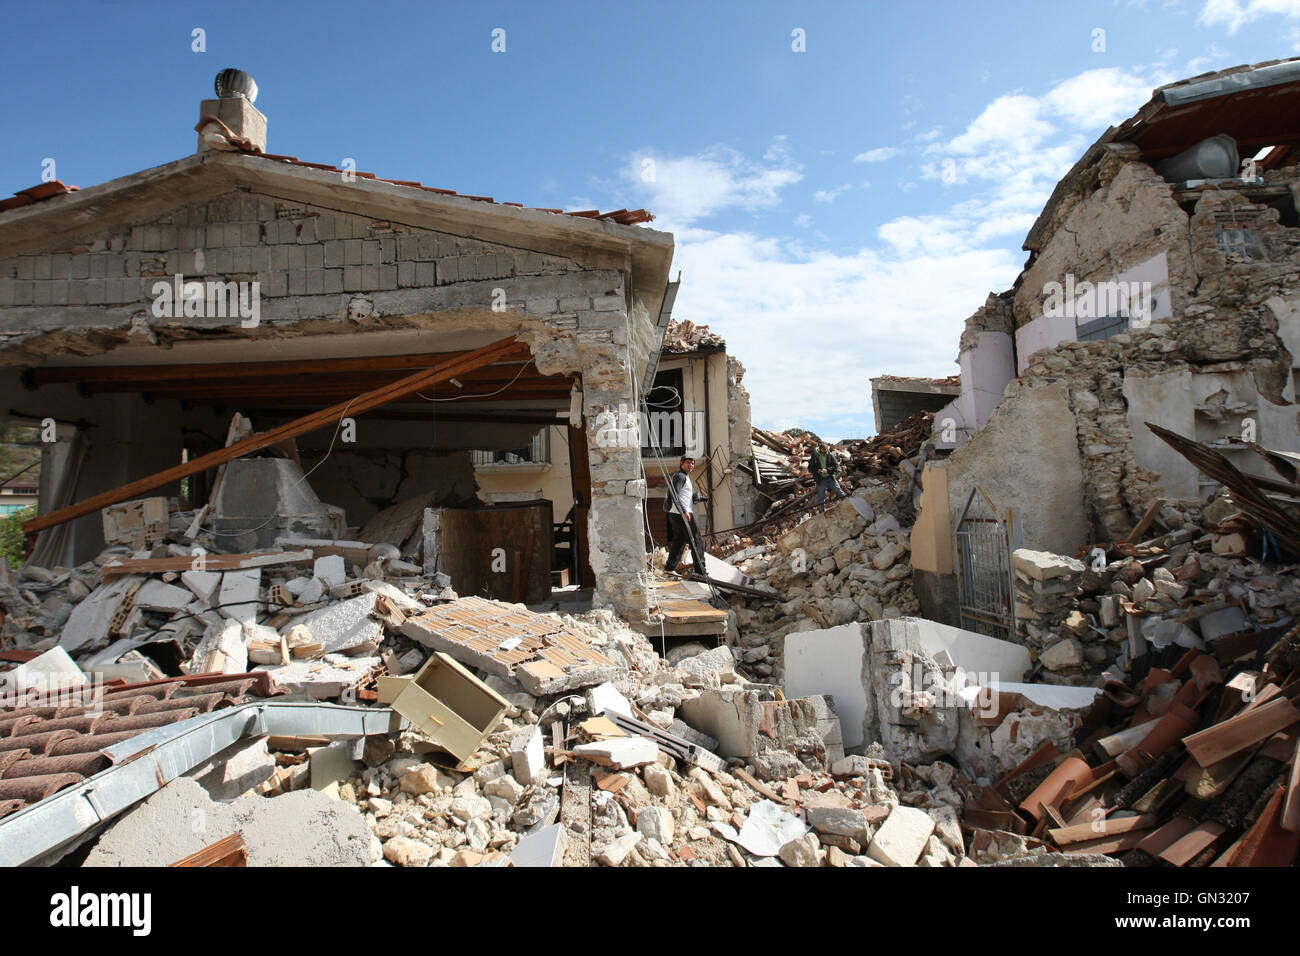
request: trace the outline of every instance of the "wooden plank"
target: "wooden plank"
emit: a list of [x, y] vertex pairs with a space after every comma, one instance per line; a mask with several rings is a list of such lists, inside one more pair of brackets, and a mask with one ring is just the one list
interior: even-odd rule
[[1287, 699], [1280, 698], [1269, 701], [1261, 707], [1250, 709], [1211, 727], [1183, 738], [1186, 749], [1201, 766], [1207, 767], [1265, 739], [1273, 734], [1286, 728], [1300, 720], [1300, 713]]
[[101, 570], [101, 576], [105, 578], [127, 574], [150, 574], [191, 570], [197, 560], [201, 560], [201, 569], [208, 571], [229, 571], [287, 564], [310, 563], [313, 559], [313, 552], [309, 550], [284, 552], [256, 552], [244, 554], [211, 554], [186, 557], [180, 556], [168, 558], [130, 559], [104, 566]]
[[247, 847], [243, 838], [238, 832], [220, 840], [168, 866], [173, 867], [247, 867]]
[[518, 347], [512, 336], [440, 364], [435, 369], [417, 372], [390, 385], [355, 397], [189, 461], [41, 516], [23, 525], [24, 534], [31, 534], [92, 513], [250, 453], [335, 423], [348, 415], [361, 413], [495, 361]]
[[657, 609], [670, 621], [676, 623], [709, 623], [727, 620], [727, 613], [717, 609], [700, 601], [692, 600], [678, 600], [661, 603]]
[[1149, 528], [1155, 517], [1157, 511], [1166, 501], [1158, 497], [1152, 501], [1141, 519], [1133, 529], [1122, 541], [1128, 544], [1132, 544], [1139, 540], [1141, 535]]
[[790, 801], [787, 800], [773, 789], [752, 776], [741, 766], [730, 771], [732, 775], [743, 781], [761, 795], [774, 802], [785, 805], [790, 805]]

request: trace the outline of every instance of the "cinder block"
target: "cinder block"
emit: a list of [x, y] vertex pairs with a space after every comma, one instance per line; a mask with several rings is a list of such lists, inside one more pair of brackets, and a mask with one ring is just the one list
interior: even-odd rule
[[288, 260], [289, 248], [286, 246], [279, 245], [271, 247], [270, 267], [274, 271], [287, 271], [288, 267]]
[[362, 273], [362, 287], [366, 290], [372, 290], [380, 288], [380, 267], [377, 265], [364, 265], [361, 267]]
[[592, 300], [592, 308], [596, 311], [615, 311], [622, 310], [625, 305], [624, 297], [617, 295], [606, 295], [608, 296], [597, 297]]
[[324, 248], [322, 244], [317, 243], [302, 247], [304, 268], [311, 270], [317, 270], [324, 268]]
[[287, 266], [289, 270], [296, 271], [300, 271], [306, 268], [305, 253], [305, 249], [300, 245], [294, 245], [287, 248]]
[[416, 263], [415, 281], [416, 287], [433, 287], [436, 283], [436, 272], [435, 263], [431, 261], [426, 262], [422, 261]]
[[500, 276], [497, 257], [491, 254], [483, 254], [475, 257], [475, 274], [478, 279], [496, 278]]
[[526, 311], [531, 314], [550, 314], [555, 312], [558, 304], [554, 298], [535, 298], [526, 300]]
[[317, 233], [316, 229], [318, 217], [313, 216], [303, 219], [298, 225], [296, 241], [300, 244], [310, 244], [315, 242], [317, 238]]
[[82, 253], [72, 257], [70, 272], [70, 278], [75, 279], [84, 279], [89, 277], [90, 273], [90, 255]]
[[[102, 278], [91, 278], [85, 282], [86, 298], [86, 303], [90, 305], [105, 304], [105, 280]], [[33, 301], [29, 297], [27, 305]], [[28, 283], [29, 288], [34, 284]]]
[[419, 239], [414, 236], [397, 238], [396, 247], [397, 251], [396, 255], [399, 260], [408, 261], [414, 260], [418, 257], [419, 245]]
[[7, 278], [0, 279], [0, 307], [13, 305], [14, 289], [15, 280]]
[[68, 254], [55, 254], [48, 257], [50, 273], [49, 279], [66, 279], [70, 277], [70, 268], [71, 256]]
[[304, 270], [299, 269], [288, 272], [288, 291], [290, 295], [302, 295], [307, 294], [307, 276]]
[[18, 261], [17, 279], [30, 280], [34, 277], [35, 261], [35, 257], [31, 256], [20, 256]]
[[391, 237], [387, 237], [379, 239], [379, 260], [380, 264], [396, 263], [397, 259], [397, 241]]
[[269, 280], [267, 294], [271, 296], [282, 297], [288, 294], [288, 276], [286, 272], [282, 271], [272, 271], [269, 276]]
[[49, 282], [50, 290], [50, 305], [66, 305], [68, 300], [69, 288], [69, 280], [65, 279], [56, 279]]
[[582, 296], [567, 296], [559, 299], [558, 309], [563, 312], [582, 311], [589, 310], [591, 301], [588, 297]]
[[317, 217], [315, 228], [315, 233], [316, 241], [321, 242], [337, 239], [336, 222], [336, 217], [323, 214]]
[[343, 239], [324, 242], [324, 262], [326, 268], [338, 268], [346, 265], [346, 243]]
[[325, 274], [324, 270], [318, 269], [313, 269], [305, 272], [305, 294], [312, 295], [323, 294], [325, 290], [324, 285]]
[[363, 264], [364, 254], [363, 240], [357, 239], [350, 239], [345, 242], [345, 264], [349, 266], [358, 266]]
[[343, 269], [343, 291], [351, 292], [354, 291], [360, 291], [365, 288], [363, 281], [363, 267], [359, 265], [349, 265]]
[[361, 264], [365, 266], [378, 266], [382, 260], [381, 251], [381, 244], [378, 240], [368, 239], [366, 240], [361, 240], [362, 250], [362, 257]]
[[417, 263], [413, 261], [401, 261], [397, 266], [398, 285], [401, 287], [412, 287], [417, 285], [416, 270]]
[[344, 269], [328, 269], [324, 271], [324, 284], [323, 293], [330, 294], [342, 293], [344, 290]]
[[32, 304], [36, 306], [47, 306], [51, 304], [50, 298], [51, 290], [49, 281], [40, 280], [33, 283], [33, 300]]
[[436, 236], [430, 236], [426, 235], [418, 237], [418, 251], [415, 258], [426, 261], [438, 258], [440, 253], [438, 240]]
[[377, 288], [385, 290], [392, 290], [398, 288], [398, 267], [394, 264], [386, 264], [378, 267], [378, 281]]
[[451, 284], [460, 281], [459, 259], [455, 257], [451, 257], [437, 260], [437, 277], [439, 285]]

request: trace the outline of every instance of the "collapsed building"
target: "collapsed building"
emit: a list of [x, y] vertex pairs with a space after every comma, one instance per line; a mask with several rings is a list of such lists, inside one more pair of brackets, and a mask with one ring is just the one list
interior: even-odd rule
[[1294, 120], [1300, 96], [1300, 61], [1293, 59], [1222, 71], [1163, 86], [1134, 116], [1103, 134], [1058, 184], [1024, 242], [1030, 259], [1010, 290], [993, 296], [968, 319], [960, 342], [961, 395], [935, 416], [935, 446], [953, 453], [925, 470], [926, 512], [918, 529], [918, 589], [928, 616], [956, 623], [953, 526], [978, 486], [1001, 513], [1014, 506], [1019, 545], [1071, 555], [1090, 542], [1124, 539], [1156, 498], [1202, 499], [1215, 484], [1144, 426], [1149, 421], [1218, 448], [1246, 471], [1261, 475], [1267, 467], [1247, 448], [1248, 441], [1288, 452], [1300, 449], [1294, 409], [1296, 372], [1300, 367], [1300, 288], [1296, 280], [1300, 247], [1300, 133]]
[[[250, 417], [262, 435], [280, 427], [279, 464], [232, 462], [228, 474], [252, 468], [310, 474], [311, 490], [343, 515], [332, 520], [316, 502], [301, 529], [310, 537], [344, 538], [392, 505], [418, 497], [432, 504], [457, 505], [475, 496], [471, 449], [517, 449], [547, 425], [563, 429], [574, 464], [570, 490], [582, 561], [599, 598], [634, 619], [648, 615], [642, 470], [637, 446], [598, 440], [592, 421], [636, 407], [663, 335], [672, 237], [638, 226], [651, 218], [644, 210], [559, 214], [267, 153], [267, 120], [246, 97], [229, 96], [201, 103], [197, 151], [189, 157], [80, 191], [50, 181], [0, 203], [0, 355], [7, 418], [48, 427], [41, 478], [38, 563], [72, 565], [93, 557], [104, 545], [98, 507], [147, 492], [188, 496], [200, 505], [210, 498], [202, 457], [223, 448], [231, 412]], [[311, 426], [310, 416], [339, 403], [349, 421], [334, 431]], [[515, 537], [494, 543], [526, 561]], [[96, 507], [59, 512], [91, 498]]]
[[[672, 321], [671, 237], [636, 228], [645, 212], [562, 216], [265, 155], [265, 119], [239, 96], [204, 103], [197, 156], [90, 190], [38, 186], [0, 210], [0, 276], [11, 417], [48, 430], [35, 551], [16, 573], [0, 564], [0, 863], [115, 865], [675, 866], [1288, 865], [1300, 850], [1297, 569], [1247, 560], [1245, 551], [1273, 533], [1300, 558], [1300, 493], [1284, 409], [1294, 396], [1285, 314], [1294, 314], [1295, 136], [1271, 109], [1296, 91], [1291, 61], [1177, 83], [1100, 141], [1061, 184], [1030, 237], [1027, 273], [967, 322], [957, 400], [948, 381], [878, 380], [878, 414], [895, 420], [871, 439], [834, 445], [847, 498], [818, 506], [807, 461], [817, 435], [751, 428], [742, 368], [708, 327]], [[657, 496], [677, 454], [701, 457], [711, 501], [706, 566], [683, 578], [655, 569]], [[265, 314], [156, 313], [157, 283], [194, 257], [196, 275], [269, 289]], [[568, 514], [569, 570], [610, 606], [573, 614], [531, 600], [551, 590], [552, 523], [537, 502]], [[1131, 416], [1185, 405], [1178, 382], [1212, 390], [1190, 412], [1219, 438], [1251, 424], [1240, 472], [1185, 422], [1140, 432]], [[1233, 179], [1235, 154], [1264, 149], [1259, 182]], [[636, 420], [677, 411], [700, 423], [667, 435]], [[488, 574], [485, 552], [498, 547], [508, 560]], [[177, 276], [173, 304], [197, 298]], [[465, 403], [432, 414], [429, 400]]]

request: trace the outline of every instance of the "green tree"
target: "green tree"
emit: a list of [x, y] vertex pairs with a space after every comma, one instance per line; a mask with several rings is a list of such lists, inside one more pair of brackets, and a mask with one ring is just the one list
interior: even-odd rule
[[33, 505], [0, 519], [0, 552], [8, 561], [11, 569], [18, 569], [24, 562], [24, 536], [20, 525], [37, 517], [37, 508]]

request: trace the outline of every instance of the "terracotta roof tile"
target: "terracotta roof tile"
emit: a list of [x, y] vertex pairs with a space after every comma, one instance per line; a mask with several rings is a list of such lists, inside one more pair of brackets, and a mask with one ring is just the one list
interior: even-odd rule
[[255, 697], [267, 697], [277, 693], [267, 673], [242, 674], [208, 674], [164, 679], [131, 685], [121, 682], [106, 684], [101, 699], [90, 706], [42, 703], [39, 699], [29, 700], [25, 706], [0, 709], [0, 818], [104, 770], [112, 764], [104, 751], [146, 732]]
[[58, 195], [62, 195], [80, 189], [76, 186], [68, 186], [58, 180], [53, 180], [15, 193], [14, 197], [0, 201], [0, 212], [38, 202]]

